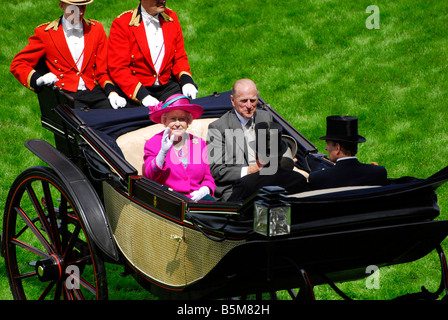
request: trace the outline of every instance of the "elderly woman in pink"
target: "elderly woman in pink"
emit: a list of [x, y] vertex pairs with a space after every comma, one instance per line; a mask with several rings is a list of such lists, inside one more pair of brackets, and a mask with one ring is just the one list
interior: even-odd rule
[[210, 171], [206, 142], [202, 139], [185, 132], [193, 119], [200, 117], [203, 112], [202, 106], [191, 104], [187, 97], [180, 94], [176, 94], [155, 106], [150, 108], [150, 119], [154, 122], [165, 125], [165, 130], [155, 135], [145, 143], [144, 152], [144, 176], [161, 184], [165, 185], [195, 201], [203, 199], [212, 199], [215, 189], [215, 183]]

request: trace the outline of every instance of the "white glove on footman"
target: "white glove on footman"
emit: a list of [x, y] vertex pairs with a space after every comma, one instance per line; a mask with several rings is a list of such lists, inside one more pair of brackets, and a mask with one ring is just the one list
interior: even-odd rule
[[48, 86], [53, 84], [57, 82], [58, 80], [57, 76], [50, 72], [38, 78], [36, 81], [37, 86], [41, 86], [46, 85]]
[[170, 138], [169, 134], [169, 130], [171, 130], [167, 127], [164, 132], [163, 135], [161, 143], [161, 148], [155, 160], [158, 167], [162, 168], [165, 161], [166, 156], [170, 149], [173, 144], [174, 138], [176, 136], [172, 135]]
[[210, 194], [210, 189], [206, 186], [204, 186], [199, 189], [199, 190], [191, 192], [190, 195], [192, 200], [194, 201], [198, 201], [207, 195]]
[[191, 98], [192, 99], [196, 99], [196, 98], [198, 91], [194, 85], [190, 83], [186, 83], [182, 88], [182, 94], [186, 96]]
[[113, 109], [122, 108], [126, 106], [126, 99], [120, 96], [115, 92], [111, 92], [108, 97], [110, 103]]
[[147, 95], [142, 101], [142, 105], [146, 107], [153, 106], [157, 105], [159, 102], [160, 101], [150, 95]]

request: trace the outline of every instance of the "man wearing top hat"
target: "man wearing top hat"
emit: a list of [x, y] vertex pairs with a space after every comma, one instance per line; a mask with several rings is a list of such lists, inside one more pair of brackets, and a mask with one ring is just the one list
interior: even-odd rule
[[284, 188], [288, 194], [292, 194], [302, 192], [308, 189], [306, 177], [299, 172], [293, 171], [294, 165], [293, 155], [297, 154], [297, 143], [292, 137], [282, 134], [282, 128], [280, 124], [273, 122], [262, 122], [255, 125], [255, 132], [256, 136], [255, 145], [255, 155], [258, 167], [261, 169], [253, 174], [249, 174], [237, 180], [233, 185], [232, 193], [228, 201], [232, 202], [243, 201], [260, 189], [265, 186], [278, 186]]
[[192, 99], [196, 99], [197, 87], [193, 80], [184, 44], [182, 30], [176, 12], [166, 7], [166, 0], [140, 0], [140, 4], [134, 9], [123, 13], [115, 18], [110, 29], [108, 51], [108, 64], [110, 73], [113, 80], [122, 90], [128, 99], [137, 104], [141, 104], [146, 107], [154, 106], [175, 94], [182, 94]]
[[381, 166], [370, 164], [364, 164], [358, 161], [356, 157], [358, 147], [358, 143], [362, 143], [367, 140], [358, 134], [358, 118], [350, 116], [329, 116], [327, 119], [327, 131], [325, 136], [318, 138], [327, 142], [325, 149], [328, 153], [328, 157], [331, 161], [336, 163], [335, 166], [319, 171], [311, 172], [309, 178], [309, 186], [313, 189], [336, 188], [336, 187], [374, 185], [383, 185], [387, 184], [387, 172], [385, 168]]
[[[13, 59], [10, 70], [20, 83], [34, 92], [39, 92], [42, 86], [54, 84], [74, 98], [74, 108], [84, 107], [97, 108], [117, 108], [126, 106], [126, 100], [118, 94], [119, 90], [110, 79], [107, 68], [107, 37], [101, 22], [89, 19], [84, 19], [87, 4], [91, 4], [94, 0], [60, 0], [59, 5], [64, 12], [62, 16], [51, 22], [43, 24], [37, 27], [34, 34], [29, 38], [29, 42]], [[40, 67], [44, 62], [45, 66], [41, 71]]]

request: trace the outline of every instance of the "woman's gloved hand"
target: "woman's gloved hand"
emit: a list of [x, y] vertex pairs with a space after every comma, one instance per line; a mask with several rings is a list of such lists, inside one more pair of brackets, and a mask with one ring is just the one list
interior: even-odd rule
[[210, 194], [210, 189], [206, 186], [204, 186], [197, 190], [190, 193], [191, 199], [194, 201], [198, 201], [207, 195]]
[[170, 138], [169, 133], [170, 129], [167, 127], [164, 132], [163, 135], [161, 142], [161, 148], [156, 158], [156, 162], [157, 166], [162, 167], [165, 161], [166, 156], [170, 149], [173, 144], [174, 138], [176, 136], [172, 135]]

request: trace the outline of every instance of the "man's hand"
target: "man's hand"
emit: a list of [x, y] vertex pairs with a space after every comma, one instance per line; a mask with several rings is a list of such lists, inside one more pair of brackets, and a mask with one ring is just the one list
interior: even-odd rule
[[196, 99], [196, 98], [198, 91], [194, 85], [190, 83], [186, 83], [182, 88], [182, 91], [183, 95], [184, 95], [191, 98], [192, 99]]
[[146, 107], [153, 106], [157, 105], [159, 102], [160, 101], [150, 95], [147, 95], [142, 101], [142, 105]]
[[120, 96], [115, 92], [111, 92], [108, 97], [110, 103], [113, 109], [115, 109], [122, 108], [126, 106], [126, 99]]
[[48, 86], [53, 84], [57, 82], [58, 80], [57, 76], [50, 72], [38, 78], [36, 81], [37, 86], [41, 86], [46, 85]]
[[257, 163], [253, 164], [252, 164], [248, 166], [247, 174], [249, 174], [257, 172], [261, 169], [260, 168]]

